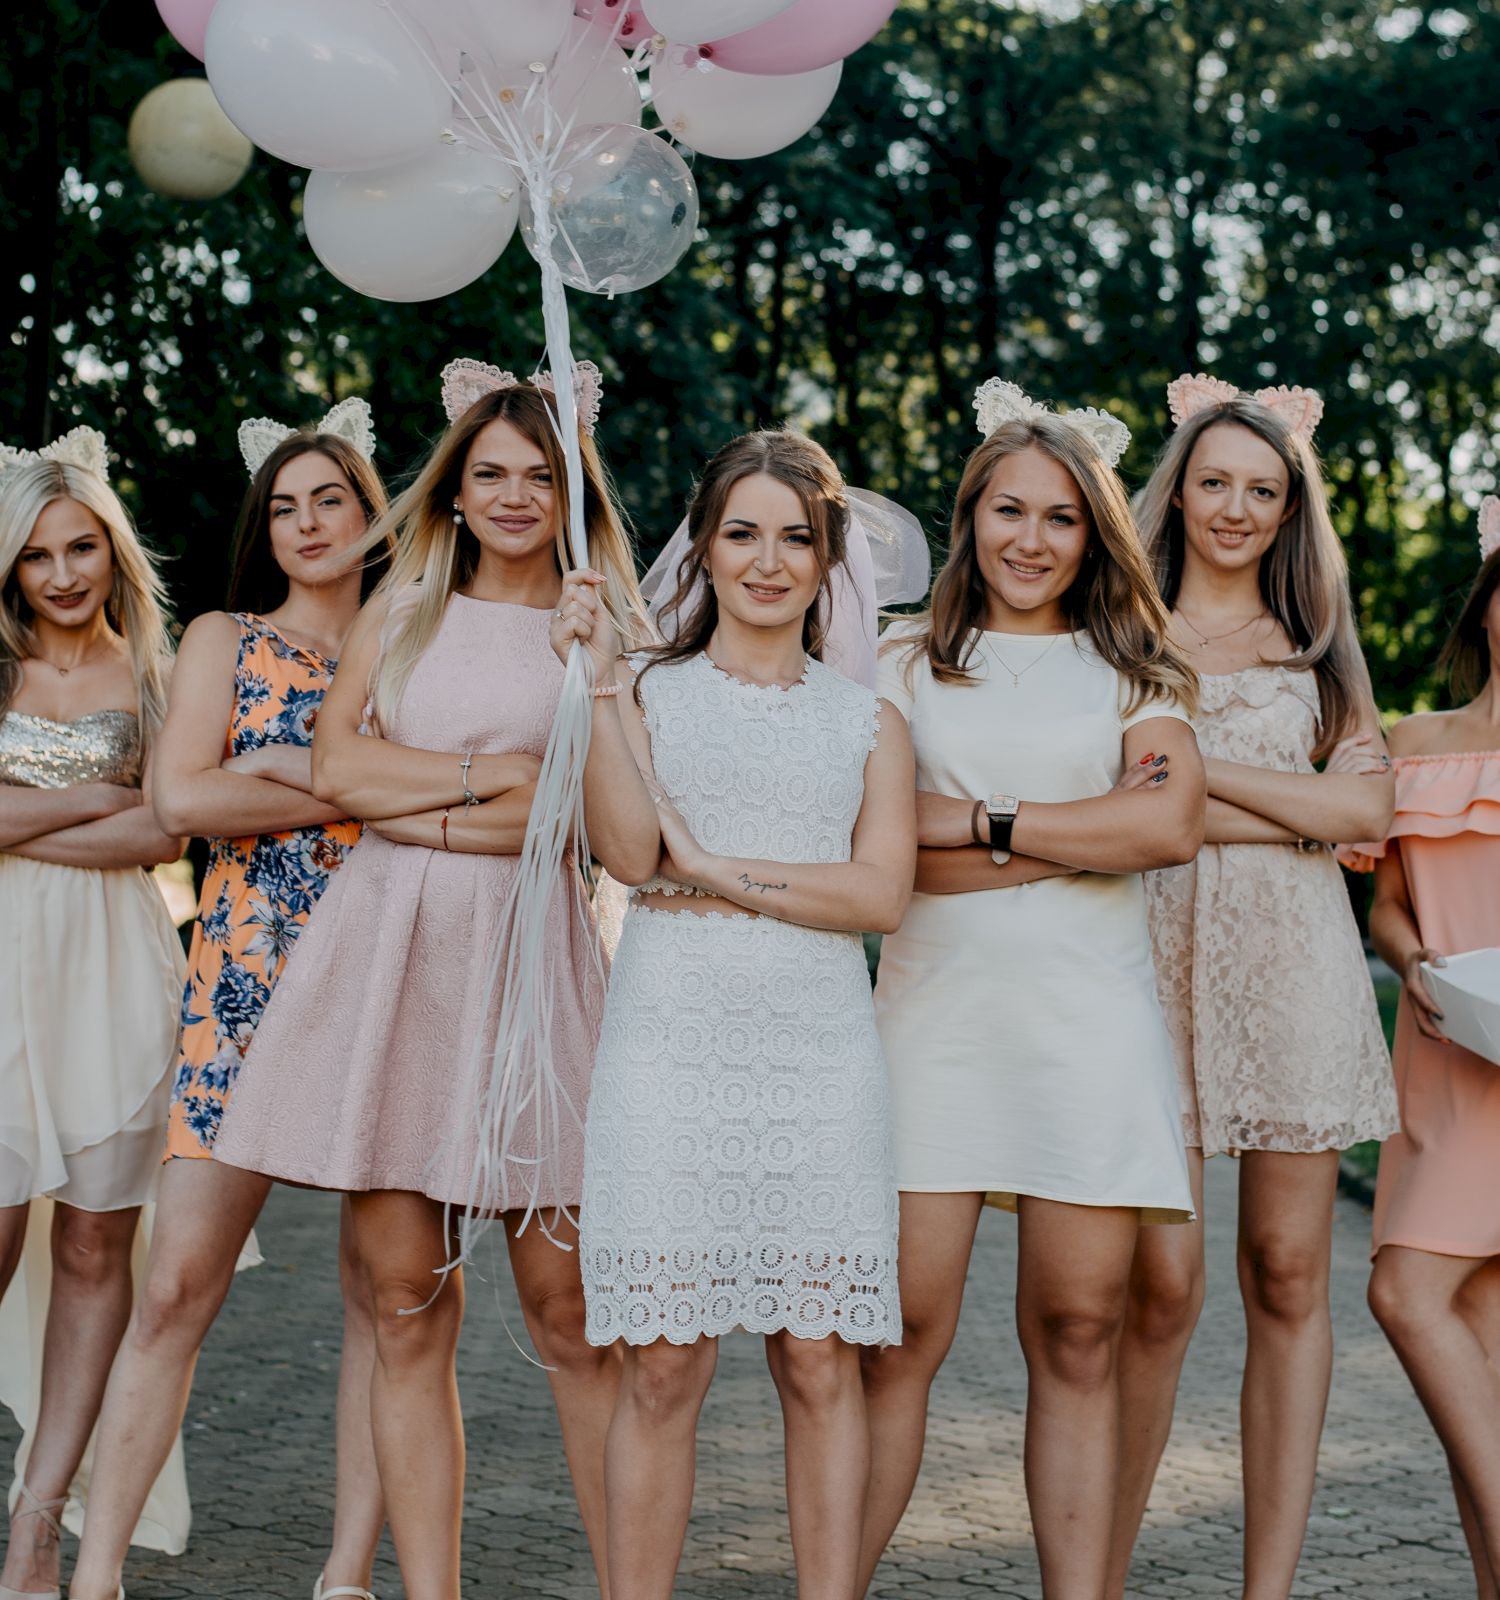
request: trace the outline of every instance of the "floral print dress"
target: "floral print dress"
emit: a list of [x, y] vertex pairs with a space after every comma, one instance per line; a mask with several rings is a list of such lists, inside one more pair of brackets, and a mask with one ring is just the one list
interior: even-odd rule
[[[288, 957], [314, 905], [360, 835], [360, 823], [350, 820], [269, 834], [213, 839], [190, 951], [181, 1015], [182, 1037], [167, 1131], [167, 1157], [203, 1158], [210, 1156], [246, 1050]], [[284, 638], [269, 622], [250, 614], [233, 614], [240, 632], [234, 707], [226, 738], [226, 758], [273, 744], [310, 745], [318, 711], [337, 664]]]

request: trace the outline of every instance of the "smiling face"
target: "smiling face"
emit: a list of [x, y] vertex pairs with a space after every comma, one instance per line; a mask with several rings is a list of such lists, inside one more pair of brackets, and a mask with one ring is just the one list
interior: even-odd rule
[[359, 498], [342, 467], [322, 451], [310, 449], [290, 459], [278, 471], [270, 494], [267, 514], [273, 558], [290, 581], [309, 586], [325, 584], [347, 575], [347, 563], [342, 559], [366, 530], [366, 517]]
[[1181, 488], [1173, 503], [1182, 511], [1186, 546], [1184, 560], [1198, 559], [1221, 572], [1255, 568], [1273, 544], [1281, 527], [1297, 508], [1290, 498], [1290, 472], [1277, 451], [1254, 431], [1236, 422], [1224, 421], [1207, 428], [1196, 441], [1185, 467]]
[[1062, 601], [1080, 575], [1092, 529], [1087, 501], [1070, 471], [1043, 450], [1030, 446], [1002, 456], [974, 508], [975, 558], [987, 592], [987, 611], [983, 626], [995, 632], [1061, 632], [1069, 626]]
[[93, 623], [110, 596], [116, 572], [112, 543], [103, 525], [90, 509], [68, 497], [51, 501], [38, 516], [17, 561], [15, 576], [22, 597], [37, 619], [65, 629], [83, 628]]
[[822, 582], [814, 533], [801, 497], [793, 488], [767, 473], [756, 473], [740, 478], [729, 491], [708, 549], [708, 574], [721, 615], [755, 628], [799, 627], [816, 599]]
[[455, 505], [483, 549], [506, 563], [523, 563], [555, 548], [558, 503], [551, 465], [541, 448], [507, 420], [498, 417], [484, 426], [474, 437], [468, 449]]

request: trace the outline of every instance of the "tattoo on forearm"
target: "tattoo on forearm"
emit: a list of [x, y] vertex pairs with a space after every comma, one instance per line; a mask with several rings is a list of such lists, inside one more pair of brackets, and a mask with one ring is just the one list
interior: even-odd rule
[[787, 883], [767, 883], [755, 881], [746, 872], [739, 875], [739, 882], [747, 891], [752, 890], [764, 893], [770, 891], [784, 891], [787, 887]]

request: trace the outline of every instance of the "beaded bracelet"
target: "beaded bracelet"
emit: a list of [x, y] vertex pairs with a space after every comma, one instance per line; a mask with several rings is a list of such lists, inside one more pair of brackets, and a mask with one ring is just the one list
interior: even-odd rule
[[621, 690], [621, 685], [617, 682], [594, 687], [592, 691], [592, 697], [596, 699], [617, 696]]

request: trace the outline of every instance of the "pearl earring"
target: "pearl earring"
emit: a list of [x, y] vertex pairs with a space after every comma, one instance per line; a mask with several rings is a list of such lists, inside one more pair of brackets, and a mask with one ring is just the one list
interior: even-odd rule
[[464, 522], [464, 515], [458, 501], [454, 501], [454, 514], [452, 519], [455, 526], [462, 526]]

